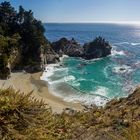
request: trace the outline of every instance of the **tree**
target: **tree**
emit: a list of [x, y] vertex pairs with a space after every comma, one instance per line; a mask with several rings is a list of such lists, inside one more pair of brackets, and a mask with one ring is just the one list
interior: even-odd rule
[[0, 63], [1, 61], [0, 66], [0, 70], [4, 68], [5, 69], [6, 68], [8, 59], [6, 54], [2, 54], [0, 57]]
[[21, 6], [19, 6], [19, 11], [17, 15], [18, 23], [21, 24], [24, 22], [24, 18], [25, 12], [24, 8]]
[[[48, 43], [44, 35], [45, 30], [44, 27], [40, 21], [36, 19], [35, 18], [32, 11], [30, 10], [26, 11], [22, 6], [19, 6], [19, 10], [18, 12], [11, 6], [10, 2], [5, 2], [7, 1], [0, 3], [0, 55], [3, 54], [1, 55], [5, 54], [8, 59], [12, 58], [11, 55], [13, 55], [18, 49], [19, 53], [19, 54], [16, 53], [19, 58], [20, 58], [20, 62], [19, 66], [21, 63], [23, 67], [35, 64], [40, 64], [41, 60], [40, 56], [43, 51], [45, 54], [45, 49], [48, 45], [46, 44]], [[8, 63], [13, 62], [14, 61], [8, 60], [10, 61], [4, 61]], [[4, 59], [1, 59], [1, 64], [3, 63]], [[16, 55], [14, 58], [15, 58], [16, 60]]]

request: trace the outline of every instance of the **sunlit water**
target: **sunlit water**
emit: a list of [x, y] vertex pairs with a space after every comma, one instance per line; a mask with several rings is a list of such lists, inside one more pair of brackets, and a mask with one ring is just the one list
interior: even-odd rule
[[109, 100], [113, 98], [123, 97], [128, 95], [128, 93], [131, 93], [134, 87], [140, 83], [140, 26], [132, 25], [103, 24], [45, 24], [46, 32], [46, 37], [51, 41], [55, 41], [63, 37], [71, 39], [73, 37], [82, 44], [93, 40], [97, 36], [101, 36], [110, 42], [113, 48], [112, 51], [112, 55], [105, 58], [94, 60], [87, 61], [80, 58], [72, 58], [68, 57], [64, 58], [61, 62], [62, 66], [54, 70], [52, 75], [43, 79], [49, 82], [50, 88], [55, 95], [61, 97], [66, 101], [81, 102], [87, 105], [94, 104], [99, 105], [103, 105]]

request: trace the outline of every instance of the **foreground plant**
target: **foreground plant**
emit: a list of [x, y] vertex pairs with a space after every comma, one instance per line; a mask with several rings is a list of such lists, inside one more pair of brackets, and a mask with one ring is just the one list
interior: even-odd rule
[[78, 112], [74, 111], [70, 112], [65, 112], [65, 111], [61, 114], [53, 114], [51, 110], [48, 106], [41, 101], [36, 100], [32, 95], [32, 92], [28, 93], [29, 94], [20, 93], [20, 91], [16, 91], [11, 88], [6, 89], [1, 89], [0, 92], [0, 139], [3, 140], [69, 140], [67, 139], [76, 140], [119, 140], [139, 140], [140, 136], [140, 89], [138, 89], [131, 95], [125, 99], [113, 100], [107, 104], [104, 108], [100, 108], [94, 107], [88, 110], [84, 110], [83, 112]]

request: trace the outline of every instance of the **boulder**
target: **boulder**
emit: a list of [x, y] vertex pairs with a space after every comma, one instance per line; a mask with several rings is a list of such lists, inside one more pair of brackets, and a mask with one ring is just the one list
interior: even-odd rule
[[84, 53], [83, 58], [88, 59], [93, 59], [98, 58], [105, 57], [111, 54], [111, 50], [112, 48], [110, 44], [108, 43], [110, 42], [104, 41], [106, 40], [101, 37], [97, 37], [96, 39], [89, 43], [85, 44], [84, 43], [83, 49], [84, 47]]
[[51, 48], [47, 49], [46, 54], [46, 60], [47, 64], [56, 63], [60, 61], [59, 59], [59, 55], [52, 49]]
[[63, 54], [67, 55], [71, 57], [81, 57], [83, 54], [83, 49], [78, 42], [77, 43], [73, 37], [71, 40], [65, 39], [67, 38], [63, 38], [57, 41], [52, 43], [52, 48], [53, 48], [55, 52], [59, 54], [59, 56], [62, 56]]

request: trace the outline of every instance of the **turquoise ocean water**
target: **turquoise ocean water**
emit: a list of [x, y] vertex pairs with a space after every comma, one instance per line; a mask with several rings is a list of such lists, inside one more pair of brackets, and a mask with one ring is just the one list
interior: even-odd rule
[[74, 58], [66, 57], [61, 61], [62, 67], [57, 67], [51, 76], [45, 79], [50, 82], [50, 89], [55, 95], [60, 97], [67, 101], [77, 102], [81, 102], [88, 105], [94, 104], [99, 105], [103, 105], [109, 100], [115, 98], [127, 96], [134, 88], [136, 86], [140, 83], [140, 25], [102, 24], [45, 24], [46, 32], [46, 37], [51, 41], [55, 41], [63, 37], [66, 37], [70, 39], [73, 37], [82, 44], [93, 40], [97, 36], [101, 36], [110, 42], [113, 48], [112, 51], [112, 55], [105, 58], [87, 61], [80, 58]]

